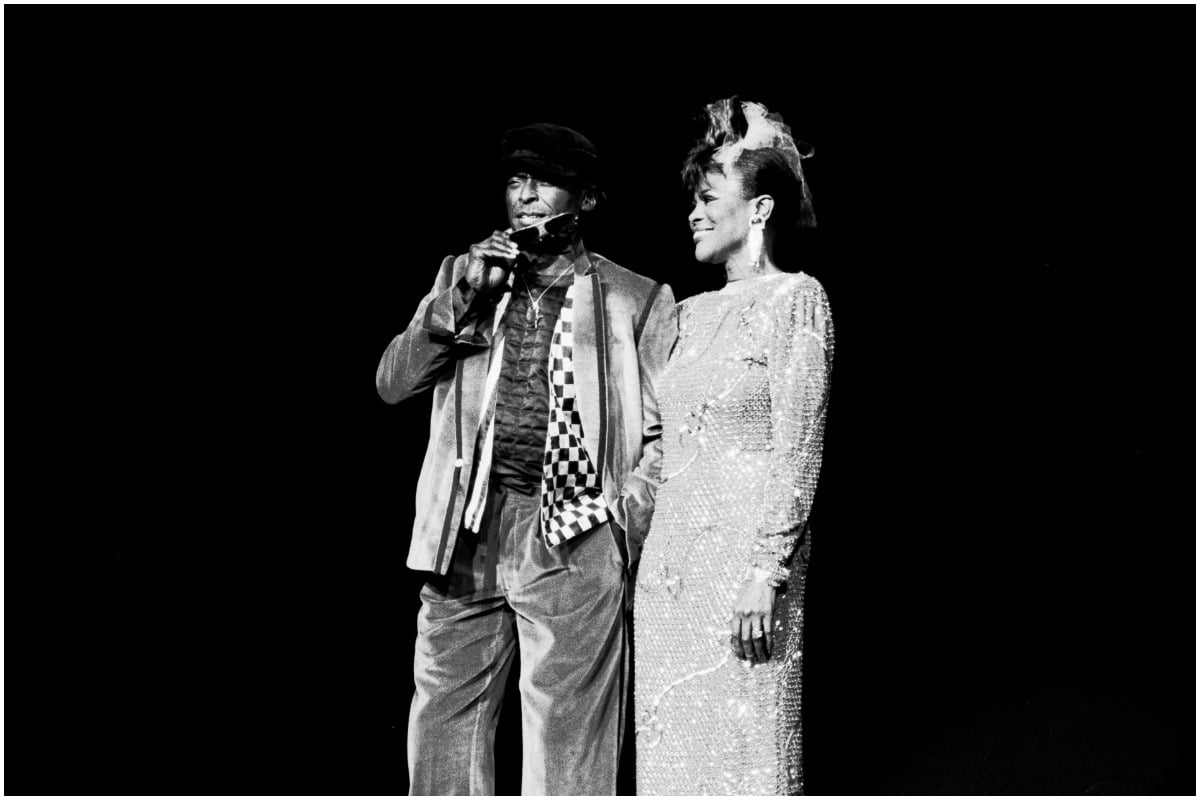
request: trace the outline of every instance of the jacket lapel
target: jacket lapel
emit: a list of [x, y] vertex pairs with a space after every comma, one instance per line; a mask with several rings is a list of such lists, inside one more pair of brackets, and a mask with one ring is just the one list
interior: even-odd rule
[[594, 267], [585, 255], [577, 264], [573, 299], [574, 313], [572, 358], [576, 393], [576, 405], [579, 412], [588, 454], [599, 473], [603, 471], [601, 441], [603, 422], [598, 374], [598, 341], [603, 332], [596, 330], [597, 303], [602, 303], [602, 298], [596, 297], [596, 289], [599, 285], [598, 276]]
[[[494, 310], [494, 318], [484, 323], [492, 328], [492, 347], [481, 350], [463, 360], [463, 377], [458, 409], [461, 416], [461, 434], [465, 440], [462, 448], [464, 460], [467, 465], [474, 463], [475, 449], [482, 443], [478, 440], [484, 431], [486, 421], [495, 402], [495, 388], [488, 385], [489, 368], [493, 359], [502, 359], [503, 343], [498, 331], [510, 294], [505, 293]], [[462, 490], [466, 491], [471, 484], [472, 476], [469, 468], [464, 468], [460, 479]], [[485, 400], [490, 407], [485, 409]]]

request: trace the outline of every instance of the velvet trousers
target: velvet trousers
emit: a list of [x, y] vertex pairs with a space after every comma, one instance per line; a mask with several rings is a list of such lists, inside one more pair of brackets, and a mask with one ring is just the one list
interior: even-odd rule
[[540, 493], [527, 494], [493, 482], [481, 534], [464, 531], [458, 538], [449, 572], [428, 581], [422, 589], [414, 664], [415, 689], [407, 732], [411, 795], [490, 795], [495, 793], [494, 738], [508, 677], [519, 647], [522, 732], [522, 795], [615, 795], [627, 707], [630, 641], [624, 612], [629, 585], [624, 545], [610, 522], [550, 549], [540, 535]]

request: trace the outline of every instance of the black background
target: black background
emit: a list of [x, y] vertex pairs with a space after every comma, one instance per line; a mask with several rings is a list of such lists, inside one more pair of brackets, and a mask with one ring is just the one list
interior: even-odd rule
[[[605, 157], [609, 200], [589, 246], [621, 264], [671, 284], [680, 298], [717, 286], [719, 276], [693, 263], [678, 169], [703, 104], [732, 93], [767, 104], [817, 149], [807, 166], [820, 228], [802, 265], [827, 287], [839, 334], [808, 601], [804, 721], [807, 788], [812, 794], [1195, 793], [1195, 8], [829, 8], [679, 7], [393, 8], [348, 15], [297, 9], [252, 22], [245, 10], [202, 25], [179, 11], [147, 11], [128, 27], [93, 9], [55, 15], [6, 8], [8, 434], [6, 759], [12, 793], [393, 794], [408, 790], [404, 748], [419, 575], [405, 569], [415, 481], [427, 439], [428, 397], [390, 408], [376, 397], [371, 376], [386, 343], [405, 326], [441, 261], [504, 225], [500, 184], [492, 173], [501, 130], [536, 119], [582, 129]], [[518, 728], [504, 721], [502, 752], [512, 758]], [[500, 791], [517, 786], [513, 766], [502, 765]]]

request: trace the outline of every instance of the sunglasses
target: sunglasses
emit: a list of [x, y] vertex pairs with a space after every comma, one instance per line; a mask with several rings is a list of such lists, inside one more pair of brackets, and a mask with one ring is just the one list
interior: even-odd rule
[[579, 214], [569, 212], [549, 217], [528, 227], [517, 230], [508, 230], [508, 238], [516, 244], [519, 248], [524, 249], [546, 238], [554, 237], [569, 236], [573, 234], [578, 224]]

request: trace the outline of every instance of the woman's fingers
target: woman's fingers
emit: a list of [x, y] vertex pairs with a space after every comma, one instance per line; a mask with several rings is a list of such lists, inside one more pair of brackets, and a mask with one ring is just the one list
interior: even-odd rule
[[754, 639], [754, 618], [747, 615], [740, 618], [741, 638], [741, 645], [747, 659], [756, 664], [758, 660], [758, 652], [760, 639]]
[[755, 660], [759, 663], [766, 663], [768, 656], [765, 640], [765, 631], [764, 621], [762, 617], [756, 617], [749, 620], [749, 626], [751, 630], [751, 639]]
[[731, 650], [737, 658], [757, 663], [764, 663], [768, 661], [774, 648], [774, 640], [770, 616], [749, 614], [745, 615], [735, 613], [731, 619]]

